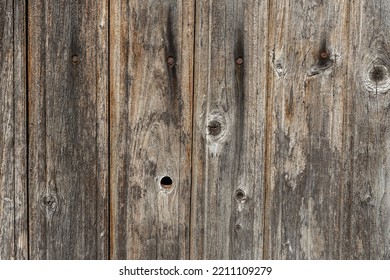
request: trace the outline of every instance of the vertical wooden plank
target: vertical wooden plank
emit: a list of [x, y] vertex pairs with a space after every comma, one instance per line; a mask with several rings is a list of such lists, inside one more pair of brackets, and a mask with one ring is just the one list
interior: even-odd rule
[[29, 158], [30, 258], [35, 259], [108, 259], [108, 179], [107, 175], [108, 147], [107, 137], [108, 55], [107, 49], [108, 39], [108, 2], [91, 0], [79, 1], [51, 1], [35, 0], [28, 3], [28, 46]]
[[350, 31], [347, 38], [349, 43], [347, 90], [348, 94], [346, 121], [344, 128], [345, 134], [345, 153], [348, 158], [346, 162], [341, 207], [342, 227], [341, 258], [364, 259], [390, 259], [390, 194], [389, 190], [390, 162], [390, 111], [390, 3], [384, 0], [351, 2], [349, 9], [351, 13], [350, 20]]
[[189, 257], [189, 230], [191, 171], [192, 111], [193, 31], [194, 12], [193, 1], [111, 1], [110, 10], [110, 165], [111, 211], [111, 258], [116, 259], [185, 259]]
[[267, 140], [267, 210], [265, 222], [265, 248], [264, 257], [274, 259], [336, 259], [340, 257], [340, 225], [341, 197], [344, 174], [344, 163], [347, 157], [344, 145], [346, 135], [344, 131], [347, 110], [345, 101], [355, 92], [349, 92], [347, 78], [348, 36], [349, 2], [308, 0], [310, 1], [272, 1], [270, 8], [270, 33], [269, 95], [267, 125], [269, 129]]
[[25, 51], [26, 47], [25, 18], [25, 8], [24, 1], [1, 1], [0, 8], [0, 57], [1, 64], [0, 69], [0, 225], [0, 259], [28, 259], [27, 205], [26, 166], [27, 159], [26, 154], [26, 62]]
[[264, 190], [263, 185], [264, 178], [263, 173], [264, 150], [266, 84], [267, 38], [268, 1], [197, 1], [196, 9], [195, 73], [194, 110], [193, 173], [191, 244], [191, 258], [198, 259], [262, 259]]

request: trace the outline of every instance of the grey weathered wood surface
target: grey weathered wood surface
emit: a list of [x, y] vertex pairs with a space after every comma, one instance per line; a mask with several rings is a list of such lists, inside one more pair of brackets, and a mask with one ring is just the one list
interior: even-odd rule
[[268, 179], [265, 215], [265, 257], [275, 259], [337, 259], [342, 249], [340, 226], [343, 183], [343, 174], [344, 164], [350, 156], [344, 144], [348, 140], [345, 136], [347, 115], [345, 104], [353, 93], [347, 89], [348, 85], [346, 78], [349, 47], [348, 33], [349, 27], [349, 7], [347, 2], [337, 5], [325, 5], [317, 1], [304, 1], [290, 6], [288, 2], [274, 1], [270, 7], [269, 50], [270, 60], [268, 77], [269, 103], [267, 122], [269, 131], [267, 141], [268, 145], [267, 172]]
[[28, 2], [28, 106], [29, 182], [29, 250], [31, 259], [108, 259], [108, 136], [107, 132], [108, 108], [108, 1], [49, 1], [37, 0]]
[[267, 26], [266, 18], [262, 17], [268, 9], [265, 1], [197, 1], [195, 55], [194, 119], [192, 209], [191, 230], [191, 258], [200, 259], [257, 259], [262, 258], [263, 237], [264, 177], [263, 173], [266, 92]]
[[[110, 113], [110, 139], [111, 163], [110, 167], [111, 203], [111, 257], [117, 259], [135, 258], [140, 259], [185, 259], [189, 257], [189, 226], [190, 218], [192, 117], [193, 26], [194, 6], [192, 1], [113, 1], [111, 7], [110, 38]], [[172, 178], [172, 186], [161, 185], [161, 179], [166, 176]]]
[[[98, 1], [88, 0], [32, 1], [1, 1], [0, 7], [0, 107], [0, 259], [332, 259], [390, 259], [390, 200], [388, 179], [390, 170], [389, 130], [390, 82], [390, 2], [377, 0], [348, 1], [198, 0]], [[172, 185], [160, 184], [164, 176], [172, 178]]]
[[26, 67], [25, 61], [26, 51], [25, 45], [26, 41], [25, 24], [25, 6], [23, 1], [1, 1], [0, 6], [0, 57], [1, 64], [0, 69], [0, 259], [28, 259], [27, 205], [27, 203], [26, 144]]
[[389, 226], [388, 217], [390, 209], [387, 178], [389, 173], [387, 139], [388, 127], [389, 83], [389, 3], [377, 1], [360, 1], [325, 5], [320, 1], [304, 1], [293, 5], [275, 1], [270, 8], [270, 41], [271, 69], [269, 76], [269, 91], [271, 96], [268, 109], [271, 113], [267, 121], [272, 130], [267, 141], [269, 145], [267, 199], [265, 214], [265, 258], [280, 259], [386, 259], [390, 258]]
[[340, 230], [342, 238], [340, 242], [342, 249], [340, 258], [390, 259], [390, 187], [389, 183], [390, 169], [390, 115], [389, 111], [390, 101], [390, 5], [389, 1], [367, 1], [352, 2], [349, 8], [350, 12], [350, 22], [348, 38], [350, 43], [347, 61], [346, 85], [345, 89], [348, 94], [345, 106], [346, 123], [344, 129], [346, 133], [344, 147], [345, 159], [345, 173], [343, 177], [343, 182], [340, 217], [342, 218]]

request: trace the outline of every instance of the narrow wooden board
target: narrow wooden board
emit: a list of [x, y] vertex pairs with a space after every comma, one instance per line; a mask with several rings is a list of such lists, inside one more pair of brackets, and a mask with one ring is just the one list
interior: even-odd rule
[[191, 212], [191, 259], [262, 259], [263, 251], [264, 168], [266, 104], [267, 49], [268, 5], [266, 1], [197, 1], [196, 13], [195, 67], [193, 150], [193, 186]]
[[340, 252], [340, 196], [342, 191], [343, 165], [345, 154], [344, 147], [345, 103], [351, 93], [345, 90], [347, 83], [346, 75], [347, 71], [348, 41], [344, 40], [348, 33], [348, 3], [325, 2], [313, 0], [300, 2], [273, 2], [270, 8], [270, 70], [268, 91], [270, 94], [267, 111], [268, 142], [267, 175], [267, 203], [264, 258], [277, 259], [338, 259]]
[[366, 1], [351, 2], [348, 8], [350, 12], [350, 27], [349, 32], [344, 39], [349, 42], [347, 82], [345, 89], [347, 96], [344, 131], [345, 175], [343, 179], [341, 201], [341, 228], [342, 236], [340, 257], [344, 259], [390, 259], [390, 187], [389, 183], [390, 169], [390, 37], [390, 3], [386, 1]]
[[[192, 109], [193, 33], [194, 9], [193, 1], [111, 1], [110, 12], [110, 147], [111, 247], [111, 259], [187, 259], [189, 255], [189, 230], [191, 175]], [[169, 177], [173, 184], [161, 184], [163, 177]]]
[[108, 253], [108, 124], [107, 119], [108, 101], [108, 1], [85, 1], [52, 1], [35, 0], [29, 1], [28, 12], [28, 90], [29, 112], [28, 119], [29, 141], [29, 205], [30, 259], [108, 259]]
[[0, 178], [0, 259], [28, 259], [27, 205], [27, 181], [26, 130], [26, 55], [25, 8], [24, 1], [1, 1], [0, 8], [0, 61]]

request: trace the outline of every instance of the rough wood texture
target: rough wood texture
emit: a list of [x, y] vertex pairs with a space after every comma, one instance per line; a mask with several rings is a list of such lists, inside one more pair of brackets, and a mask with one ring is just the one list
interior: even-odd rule
[[340, 245], [339, 217], [342, 173], [343, 143], [344, 102], [350, 92], [344, 91], [346, 83], [344, 78], [346, 70], [345, 53], [347, 49], [347, 43], [344, 39], [349, 30], [345, 16], [348, 10], [347, 4], [333, 5], [314, 0], [310, 1], [295, 2], [290, 6], [288, 2], [274, 1], [270, 7], [270, 58], [268, 79], [270, 96], [267, 120], [269, 130], [267, 142], [269, 151], [268, 167], [265, 243], [265, 258], [278, 259], [329, 259], [338, 258]]
[[263, 1], [197, 1], [196, 14], [196, 47], [194, 114], [193, 169], [191, 245], [191, 258], [200, 259], [258, 259], [262, 257], [264, 191], [263, 186], [264, 131], [266, 86], [265, 79], [266, 75], [267, 3]]
[[30, 258], [35, 259], [108, 259], [108, 169], [107, 105], [108, 95], [108, 10], [107, 1], [50, 1], [36, 0], [29, 1], [28, 14], [28, 65], [29, 137], [29, 186]]
[[351, 3], [348, 8], [350, 12], [350, 27], [345, 39], [348, 43], [348, 71], [345, 76], [346, 84], [345, 90], [348, 97], [345, 105], [345, 124], [343, 128], [344, 133], [345, 173], [343, 178], [340, 215], [342, 219], [340, 228], [342, 236], [340, 258], [345, 259], [390, 259], [390, 196], [389, 187], [390, 165], [390, 54], [390, 1], [372, 1], [366, 0]]
[[364, 259], [390, 259], [390, 115], [390, 2], [381, 0], [341, 1], [305, 0], [301, 1], [251, 0], [147, 0], [143, 1], [87, 0], [42, 0], [16, 1], [2, 0], [0, 7], [0, 259]]
[[[111, 177], [111, 258], [116, 259], [185, 259], [189, 257], [189, 230], [191, 175], [192, 108], [193, 18], [194, 8], [193, 1], [111, 1], [110, 42], [110, 125]], [[161, 179], [166, 176], [172, 179], [173, 185], [161, 185]]]
[[360, 1], [356, 3], [331, 1], [327, 2], [313, 0], [291, 3], [273, 1], [270, 7], [269, 45], [271, 55], [268, 90], [270, 94], [267, 122], [271, 130], [268, 134], [267, 143], [268, 155], [266, 220], [264, 257], [275, 259], [348, 259], [389, 258], [389, 221], [390, 201], [387, 186], [389, 156], [387, 139], [389, 95], [383, 94], [389, 90], [388, 68], [389, 64], [389, 5], [376, 1]]
[[0, 259], [28, 259], [27, 212], [26, 135], [26, 105], [25, 92], [26, 88], [25, 37], [25, 7], [23, 1], [0, 1], [0, 8], [0, 59], [1, 63], [0, 68]]

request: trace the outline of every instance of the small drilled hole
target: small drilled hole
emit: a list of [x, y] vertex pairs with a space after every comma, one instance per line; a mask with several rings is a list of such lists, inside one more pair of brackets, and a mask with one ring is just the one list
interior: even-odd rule
[[173, 183], [172, 179], [168, 176], [164, 176], [161, 180], [160, 183], [162, 188], [166, 189], [170, 189], [171, 188]]
[[246, 196], [245, 197], [245, 192], [242, 190], [240, 189], [236, 191], [236, 199], [239, 200], [245, 200]]

